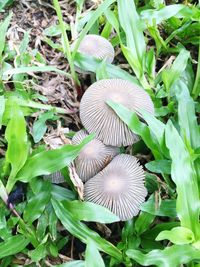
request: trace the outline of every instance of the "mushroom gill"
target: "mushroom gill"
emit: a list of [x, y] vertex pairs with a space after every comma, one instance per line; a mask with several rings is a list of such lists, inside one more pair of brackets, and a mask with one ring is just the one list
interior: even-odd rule
[[[79, 154], [79, 155], [75, 160], [75, 165], [77, 173], [83, 182], [87, 181], [89, 179], [95, 175], [105, 167], [113, 158], [113, 157], [119, 153], [119, 149], [111, 146], [107, 146], [103, 144], [100, 140], [94, 139], [87, 144], [86, 144]], [[88, 135], [86, 131], [85, 130], [81, 130], [75, 134], [72, 140], [73, 145], [74, 144], [78, 144]]]
[[89, 87], [84, 94], [81, 100], [80, 107], [80, 116], [82, 123], [86, 130], [90, 133], [95, 133], [97, 139], [101, 140], [105, 145], [119, 146], [123, 145], [124, 146], [130, 145], [136, 142], [139, 139], [106, 103], [106, 101], [111, 100], [115, 102], [119, 103], [123, 105], [130, 110], [135, 112], [141, 117], [140, 109], [143, 109], [151, 113], [154, 113], [154, 108], [153, 103], [149, 95], [141, 88], [135, 85], [128, 81], [120, 79], [105, 79], [96, 82]]
[[117, 156], [100, 172], [95, 176], [85, 183], [84, 190], [84, 200], [92, 202], [101, 205], [107, 208], [117, 215], [120, 219], [124, 221], [132, 218], [132, 217], [137, 215], [140, 209], [140, 205], [144, 202], [147, 194], [147, 191], [144, 185], [144, 172], [142, 166], [140, 166], [137, 159], [133, 156], [122, 154]]

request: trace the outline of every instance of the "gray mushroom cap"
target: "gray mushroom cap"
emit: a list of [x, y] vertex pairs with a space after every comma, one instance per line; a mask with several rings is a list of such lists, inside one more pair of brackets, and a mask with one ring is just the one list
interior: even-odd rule
[[[86, 144], [79, 154], [79, 156], [75, 159], [75, 163], [76, 171], [82, 181], [84, 182], [86, 181], [95, 175], [105, 167], [113, 158], [113, 157], [119, 153], [119, 149], [115, 147], [109, 146], [104, 145], [100, 140], [94, 139], [87, 144]], [[85, 130], [81, 130], [75, 134], [72, 140], [73, 145], [74, 144], [78, 144], [88, 135], [86, 131]]]
[[78, 50], [80, 52], [83, 54], [91, 56], [101, 60], [106, 59], [106, 61], [111, 64], [114, 58], [114, 49], [110, 42], [106, 39], [105, 38], [98, 35], [90, 34], [89, 34], [85, 36], [81, 42], [79, 47]]
[[154, 113], [154, 108], [153, 103], [149, 95], [141, 88], [128, 81], [120, 79], [105, 79], [96, 82], [91, 85], [86, 91], [83, 96], [81, 100], [80, 107], [80, 116], [82, 123], [86, 130], [90, 133], [95, 133], [97, 139], [101, 140], [105, 145], [119, 146], [123, 145], [124, 146], [130, 145], [136, 142], [139, 139], [106, 103], [107, 99], [121, 104], [132, 111], [136, 112], [141, 117], [139, 110], [143, 109], [151, 113]]
[[49, 175], [45, 175], [43, 176], [44, 180], [48, 180], [53, 183], [57, 184], [62, 183], [65, 181], [64, 177], [60, 171], [58, 171]]
[[139, 165], [138, 161], [135, 157], [128, 155], [122, 154], [115, 157], [102, 171], [85, 183], [84, 190], [84, 200], [95, 203], [103, 206], [107, 208], [117, 215], [120, 219], [124, 221], [132, 218], [132, 217], [137, 215], [140, 209], [140, 205], [144, 202], [147, 194], [147, 191], [144, 185], [144, 172], [142, 166]]

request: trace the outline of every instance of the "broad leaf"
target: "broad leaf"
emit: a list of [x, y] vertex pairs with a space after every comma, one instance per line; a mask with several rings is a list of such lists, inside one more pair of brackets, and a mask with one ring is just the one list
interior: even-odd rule
[[29, 244], [29, 240], [27, 239], [22, 235], [18, 235], [11, 237], [5, 241], [4, 242], [0, 242], [0, 259], [1, 259], [10, 255], [15, 255], [20, 252], [22, 252], [25, 247]]
[[129, 250], [126, 252], [127, 256], [134, 260], [138, 263], [143, 266], [147, 266], [168, 267], [178, 267], [182, 264], [186, 264], [192, 261], [193, 260], [200, 260], [200, 251], [194, 248], [193, 246], [189, 245], [173, 245], [175, 246], [168, 247], [163, 250], [153, 250], [147, 254], [143, 254], [142, 252], [135, 250]]
[[6, 129], [5, 136], [8, 143], [8, 147], [6, 153], [6, 162], [10, 164], [11, 164], [11, 171], [10, 175], [8, 179], [7, 188], [7, 189], [9, 193], [12, 189], [12, 188], [17, 180], [16, 176], [19, 171], [24, 165], [26, 161], [28, 156], [29, 146], [26, 130], [26, 122], [24, 118], [23, 113], [15, 101], [13, 101], [12, 104], [12, 110], [11, 117]]
[[62, 205], [70, 212], [73, 214], [75, 219], [82, 221], [93, 221], [101, 223], [111, 223], [119, 221], [119, 218], [106, 208], [102, 206], [89, 202], [82, 202], [77, 200], [73, 201], [68, 201], [64, 200], [66, 201], [62, 201]]
[[158, 241], [166, 239], [175, 244], [178, 245], [190, 244], [190, 243], [194, 242], [194, 236], [193, 232], [189, 229], [184, 227], [176, 227], [170, 230], [167, 230], [163, 231], [157, 236], [156, 240]]

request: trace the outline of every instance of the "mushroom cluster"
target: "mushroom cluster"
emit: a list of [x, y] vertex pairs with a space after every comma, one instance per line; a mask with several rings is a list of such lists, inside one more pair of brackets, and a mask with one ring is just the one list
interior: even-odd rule
[[[86, 91], [82, 97], [80, 104], [80, 119], [85, 129], [76, 133], [72, 140], [72, 144], [79, 144], [89, 133], [95, 133], [95, 138], [84, 147], [75, 161], [75, 165], [77, 173], [84, 183], [84, 199], [101, 205], [107, 208], [117, 215], [122, 220], [127, 220], [138, 214], [141, 205], [145, 200], [147, 193], [144, 183], [144, 172], [142, 167], [134, 156], [124, 154], [120, 154], [120, 147], [132, 145], [138, 141], [139, 139], [108, 105], [107, 101], [111, 100], [121, 104], [142, 118], [142, 109], [150, 113], [154, 114], [154, 108], [153, 103], [149, 95], [141, 88], [126, 80], [120, 79], [103, 79], [92, 84]], [[114, 58], [114, 50], [111, 44], [105, 38], [95, 35], [86, 35], [80, 45], [78, 51], [86, 55], [105, 60], [110, 64]]]

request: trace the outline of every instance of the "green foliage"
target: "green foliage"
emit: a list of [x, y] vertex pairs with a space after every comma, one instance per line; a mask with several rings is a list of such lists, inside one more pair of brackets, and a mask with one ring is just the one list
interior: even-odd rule
[[[173, 1], [153, 0], [149, 1], [129, 0], [111, 0], [97, 1], [91, 9], [87, 9], [88, 5], [84, 0], [70, 1], [73, 11], [65, 22], [67, 10], [56, 0], [52, 1], [58, 17], [58, 24], [51, 25], [43, 31], [41, 40], [55, 53], [64, 54], [60, 61], [65, 63], [69, 73], [59, 66], [47, 65], [48, 56], [38, 49], [32, 47], [32, 31], [24, 31], [19, 43], [7, 42], [9, 25], [14, 16], [8, 10], [15, 1], [2, 0], [0, 4], [0, 11], [4, 18], [0, 24], [0, 158], [0, 266], [15, 266], [19, 261], [18, 253], [28, 261], [33, 261], [29, 266], [53, 264], [47, 260], [52, 259], [55, 266], [67, 267], [142, 266], [175, 267], [183, 266], [196, 267], [200, 265], [200, 226], [199, 222], [200, 182], [200, 132], [199, 121], [200, 69], [199, 20], [200, 14], [198, 5], [190, 0], [178, 5]], [[71, 125], [80, 126], [75, 113], [79, 110], [71, 110], [65, 107], [54, 107], [48, 104], [48, 98], [35, 91], [35, 85], [39, 85], [43, 78], [41, 74], [49, 75], [50, 72], [63, 76], [67, 83], [82, 87], [83, 91], [96, 79], [118, 78], [130, 81], [137, 86], [143, 87], [152, 99], [155, 109], [155, 116], [139, 109], [136, 114], [120, 104], [108, 101], [108, 105], [129, 128], [141, 138], [132, 148], [120, 148], [123, 153], [130, 153], [138, 157], [145, 170], [145, 185], [148, 191], [146, 202], [142, 204], [140, 214], [127, 222], [119, 222], [119, 218], [104, 207], [80, 200], [82, 193], [82, 185], [76, 174], [69, 171], [68, 166], [73, 167], [73, 160], [77, 157], [84, 146], [93, 139], [95, 135], [90, 135], [79, 145], [67, 144], [51, 150], [44, 145], [43, 136], [48, 134], [47, 128], [54, 121], [72, 131]], [[109, 40], [115, 49], [116, 54], [114, 63], [108, 64], [105, 59], [101, 60], [79, 53], [78, 48], [84, 36], [89, 33], [98, 34]], [[7, 203], [10, 193], [17, 189], [20, 182], [27, 183], [24, 197], [20, 203]], [[43, 179], [43, 175], [48, 175], [60, 170], [66, 179], [63, 184], [55, 185]], [[75, 66], [91, 74], [77, 76]], [[84, 248], [79, 254], [76, 243]], [[70, 123], [66, 125], [70, 114]], [[71, 131], [67, 137], [72, 138]], [[74, 103], [77, 108], [80, 103]], [[66, 141], [66, 136], [61, 137]]]
[[173, 245], [175, 246], [168, 247], [163, 250], [153, 250], [147, 254], [143, 254], [142, 252], [135, 250], [128, 250], [127, 253], [128, 256], [136, 261], [143, 266], [150, 266], [152, 265], [160, 267], [170, 267], [172, 266], [177, 267], [181, 265], [179, 264], [186, 264], [192, 261], [193, 260], [199, 260], [200, 258], [199, 251], [190, 245]]

